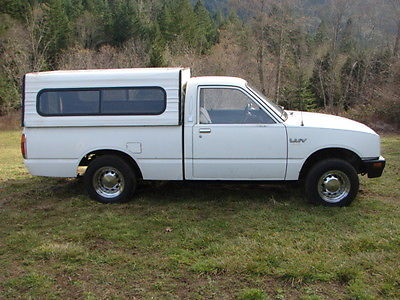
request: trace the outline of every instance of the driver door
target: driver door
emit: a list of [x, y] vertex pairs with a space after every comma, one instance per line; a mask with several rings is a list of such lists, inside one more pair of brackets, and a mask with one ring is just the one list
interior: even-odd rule
[[285, 126], [272, 118], [265, 108], [261, 107], [253, 97], [241, 88], [224, 86], [203, 86], [199, 88], [197, 103], [198, 110], [196, 123], [193, 127], [193, 178], [203, 180], [284, 180], [285, 176], [287, 159], [287, 139]]

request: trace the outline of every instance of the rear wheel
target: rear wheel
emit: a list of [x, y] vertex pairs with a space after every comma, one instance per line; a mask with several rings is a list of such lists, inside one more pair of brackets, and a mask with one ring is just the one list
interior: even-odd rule
[[85, 184], [88, 194], [92, 199], [102, 203], [121, 203], [129, 201], [132, 195], [136, 189], [137, 181], [136, 175], [130, 166], [120, 157], [113, 155], [104, 155], [97, 158], [89, 164], [84, 176]]
[[309, 172], [306, 179], [305, 186], [307, 198], [312, 202], [316, 204], [321, 204], [327, 206], [348, 206], [355, 198], [359, 189], [359, 181], [357, 173], [353, 166], [346, 161], [339, 159], [326, 159], [313, 166]]

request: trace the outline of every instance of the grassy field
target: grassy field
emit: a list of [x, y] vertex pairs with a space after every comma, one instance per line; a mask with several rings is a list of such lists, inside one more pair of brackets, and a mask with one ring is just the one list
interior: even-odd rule
[[80, 180], [38, 178], [30, 176], [24, 168], [19, 151], [19, 131], [0, 131], [0, 298], [43, 298], [118, 299], [122, 298], [155, 299], [352, 299], [400, 298], [400, 136], [383, 137], [383, 151], [388, 163], [384, 176], [378, 179], [362, 179], [361, 192], [352, 206], [347, 208], [327, 208], [310, 206], [303, 197], [301, 188], [294, 186], [247, 186], [182, 183], [157, 183], [143, 185], [134, 201], [123, 205], [102, 205], [89, 200]]

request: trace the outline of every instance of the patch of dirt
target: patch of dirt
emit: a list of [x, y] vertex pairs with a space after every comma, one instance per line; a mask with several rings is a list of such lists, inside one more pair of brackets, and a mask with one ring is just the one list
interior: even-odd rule
[[19, 111], [14, 111], [4, 116], [0, 116], [0, 129], [5, 130], [9, 130], [20, 129], [21, 127], [21, 112]]

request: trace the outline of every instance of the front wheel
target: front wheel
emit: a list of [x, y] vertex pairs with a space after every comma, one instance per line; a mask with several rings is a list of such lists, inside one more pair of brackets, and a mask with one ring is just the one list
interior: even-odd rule
[[134, 172], [130, 166], [125, 161], [119, 157], [114, 155], [104, 155], [97, 158], [91, 163], [89, 165], [84, 175], [85, 185], [90, 198], [102, 203], [121, 203], [129, 201], [136, 188], [137, 180]]
[[312, 202], [316, 204], [321, 204], [327, 206], [348, 206], [355, 198], [359, 189], [359, 181], [357, 173], [353, 166], [346, 161], [339, 159], [327, 159], [319, 162], [311, 168], [306, 178], [305, 186], [307, 198]]

